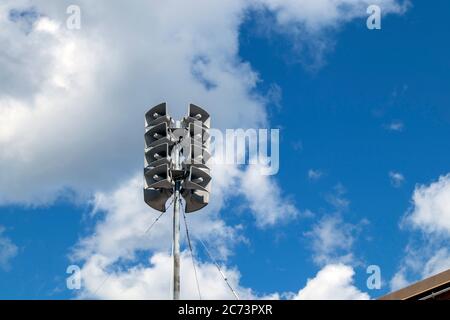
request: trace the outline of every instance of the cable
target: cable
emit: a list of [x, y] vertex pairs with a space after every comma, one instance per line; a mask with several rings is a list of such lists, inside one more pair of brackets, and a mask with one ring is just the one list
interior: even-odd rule
[[208, 250], [206, 246], [202, 240], [198, 238], [198, 239], [204, 248], [211, 260], [213, 260], [213, 261], [222, 277], [237, 300], [240, 300], [239, 297], [228, 281], [227, 277], [225, 275], [222, 271], [219, 265], [215, 259], [212, 256]]
[[144, 233], [144, 235], [148, 233], [159, 220], [166, 211], [165, 211], [161, 213], [156, 219], [147, 229]]
[[[172, 299], [173, 295], [173, 277], [170, 277], [169, 286], [169, 299]], [[173, 243], [172, 241], [170, 255], [170, 260], [172, 260], [174, 248]], [[173, 265], [172, 266], [173, 268]], [[172, 271], [173, 273], [173, 270]]]
[[[199, 238], [197, 238], [204, 248], [206, 252], [209, 257], [213, 262], [221, 275], [223, 279], [233, 294], [237, 300], [241, 300], [240, 299], [238, 295], [234, 289], [232, 287], [224, 273], [222, 271], [219, 264], [217, 262], [212, 256], [210, 252], [204, 242]], [[183, 214], [185, 218], [185, 212], [183, 208]]]
[[[144, 235], [151, 231], [151, 230], [153, 227], [167, 211], [173, 203], [174, 199], [172, 199], [171, 203], [166, 207], [165, 211], [160, 214], [147, 229], [144, 233]], [[102, 282], [99, 286], [94, 292], [94, 294], [95, 296], [98, 292], [109, 279], [111, 275], [111, 273], [109, 273]]]
[[166, 211], [170, 208], [174, 201], [174, 196], [171, 201], [167, 207], [166, 207], [165, 211]]
[[[167, 211], [172, 205], [174, 201], [174, 199], [173, 197], [171, 201], [169, 204], [165, 209], [165, 211], [160, 214], [156, 219], [149, 227], [145, 232], [144, 234], [147, 234], [160, 219]], [[170, 281], [169, 294], [169, 298], [172, 294], [172, 277]], [[173, 244], [172, 242], [171, 256], [169, 257], [172, 257], [173, 253]]]
[[103, 281], [99, 286], [94, 292], [94, 296], [96, 296], [98, 292], [102, 287], [109, 279], [111, 275], [111, 273], [109, 273], [104, 279]]
[[166, 207], [165, 211], [160, 214], [156, 219], [147, 229], [144, 234], [147, 234], [160, 219], [167, 211], [173, 203], [174, 199], [172, 199], [171, 203]]
[[[191, 256], [193, 266], [194, 270], [195, 278], [197, 286], [198, 293], [199, 295], [199, 299], [202, 300], [202, 298], [199, 284], [196, 267], [195, 260], [191, 243], [189, 231], [187, 221], [186, 215], [183, 209], [184, 224], [185, 223], [186, 236], [187, 238]], [[181, 199], [180, 200], [180, 207], [182, 206]]]

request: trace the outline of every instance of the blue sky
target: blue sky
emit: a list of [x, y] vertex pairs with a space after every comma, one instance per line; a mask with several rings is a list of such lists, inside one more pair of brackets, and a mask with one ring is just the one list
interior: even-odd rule
[[[127, 206], [119, 202], [121, 198], [136, 200], [120, 189], [130, 185], [140, 194], [139, 183], [129, 182], [141, 164], [141, 127], [134, 127], [147, 107], [164, 99], [181, 109], [195, 98], [216, 117], [219, 127], [269, 126], [280, 129], [280, 171], [276, 176], [262, 178], [252, 189], [277, 189], [281, 206], [266, 208], [282, 216], [291, 204], [295, 209], [294, 217], [276, 219], [276, 223], [263, 227], [256, 221], [267, 212], [259, 210], [239, 185], [239, 177], [246, 174], [246, 169], [230, 174], [239, 186], [216, 198], [205, 215], [205, 223], [222, 229], [217, 237], [202, 229], [202, 211], [192, 218], [193, 229], [218, 252], [225, 247], [228, 252], [220, 261], [232, 275], [233, 283], [245, 297], [251, 287], [251, 297], [261, 297], [277, 293], [281, 298], [300, 297], [328, 298], [312, 294], [321, 291], [307, 279], [321, 280], [318, 273], [332, 266], [348, 267], [354, 274], [350, 281], [344, 274], [343, 290], [357, 290], [342, 298], [377, 297], [450, 266], [450, 254], [447, 250], [450, 237], [450, 178], [450, 108], [450, 46], [448, 40], [450, 3], [413, 1], [403, 13], [392, 9], [393, 1], [381, 1], [388, 12], [382, 19], [382, 30], [367, 30], [367, 14], [358, 7], [349, 19], [322, 22], [316, 17], [295, 16], [292, 22], [283, 25], [279, 11], [248, 9], [243, 16], [236, 14], [237, 8], [224, 8], [224, 19], [216, 23], [226, 30], [205, 46], [207, 58], [202, 70], [204, 78], [218, 84], [173, 97], [167, 96], [174, 88], [188, 86], [181, 70], [183, 57], [167, 55], [161, 70], [153, 56], [154, 46], [142, 44], [141, 33], [130, 34], [128, 40], [133, 49], [142, 49], [142, 56], [135, 52], [130, 58], [137, 64], [121, 66], [119, 62], [130, 52], [118, 48], [106, 59], [103, 50], [112, 44], [126, 47], [126, 36], [115, 38], [118, 30], [102, 29], [117, 13], [100, 14], [99, 7], [80, 2], [86, 25], [74, 36], [64, 31], [51, 31], [51, 23], [64, 21], [64, 4], [52, 5], [45, 1], [10, 3], [0, 10], [41, 13], [44, 23], [34, 14], [35, 31], [19, 31], [20, 14], [0, 22], [8, 27], [0, 39], [0, 53], [17, 54], [23, 65], [35, 64], [21, 50], [37, 49], [45, 71], [36, 78], [47, 79], [67, 67], [57, 59], [71, 59], [65, 50], [49, 58], [35, 39], [59, 47], [66, 37], [82, 48], [89, 41], [100, 39], [105, 48], [92, 46], [97, 64], [94, 70], [80, 62], [90, 58], [84, 55], [60, 77], [76, 89], [65, 88], [65, 98], [74, 104], [86, 102], [89, 106], [127, 101], [127, 94], [140, 109], [132, 112], [113, 106], [88, 115], [98, 121], [87, 121], [83, 112], [68, 112], [70, 121], [80, 122], [67, 129], [85, 131], [62, 142], [47, 142], [63, 131], [39, 130], [67, 120], [37, 112], [33, 115], [47, 119], [37, 132], [43, 155], [32, 159], [34, 170], [43, 170], [41, 175], [9, 159], [9, 155], [20, 156], [8, 142], [8, 135], [21, 125], [0, 132], [0, 145], [5, 152], [0, 162], [3, 177], [0, 183], [0, 298], [53, 299], [139, 297], [165, 297], [160, 286], [149, 284], [150, 295], [138, 288], [128, 296], [125, 289], [112, 296], [96, 291], [107, 273], [95, 273], [91, 266], [99, 255], [108, 258], [104, 272], [113, 272], [111, 282], [120, 287], [121, 276], [132, 276], [133, 267], [152, 275], [148, 258], [171, 249], [165, 241], [161, 246], [143, 243], [171, 237], [167, 232], [137, 240], [127, 236], [107, 245], [108, 232], [118, 232], [113, 223], [117, 213], [127, 214]], [[38, 110], [37, 97], [53, 100], [60, 92], [41, 83], [21, 81], [23, 70], [2, 57], [4, 90], [0, 89], [0, 116], [17, 107]], [[176, 33], [177, 28], [158, 21], [156, 31], [148, 36], [148, 42], [154, 44], [167, 34], [176, 34], [183, 43], [197, 27]], [[78, 264], [86, 275], [86, 288], [75, 290], [66, 289], [66, 267]], [[368, 290], [366, 267], [377, 264], [381, 269], [382, 287], [378, 290]], [[209, 260], [199, 245], [194, 244], [205, 269], [204, 291], [218, 292], [222, 289], [210, 287], [214, 274], [208, 267]], [[128, 228], [127, 221], [133, 221], [131, 228], [148, 225], [157, 214], [150, 212], [124, 219], [120, 227]], [[236, 118], [227, 114], [226, 106], [236, 102], [248, 103], [248, 117]], [[76, 163], [62, 156], [58, 169], [51, 160], [66, 151], [60, 144], [74, 144], [73, 158], [81, 160]], [[143, 12], [134, 25], [132, 18], [125, 18], [119, 24], [136, 28], [147, 27]], [[175, 6], [160, 8], [152, 3], [149, 17], [166, 16]], [[118, 125], [110, 130], [106, 121], [97, 118], [106, 110]], [[115, 128], [128, 132], [110, 139], [118, 145], [96, 146], [109, 143], [108, 136]], [[170, 77], [181, 75], [171, 87], [170, 78], [159, 77], [167, 62]], [[308, 18], [320, 25], [320, 30], [307, 30]], [[18, 111], [12, 116], [23, 124], [29, 120]], [[48, 35], [29, 40], [37, 30], [47, 30]], [[111, 160], [111, 168], [102, 170], [100, 163]], [[202, 31], [215, 21], [211, 19], [201, 24]], [[118, 253], [111, 250], [122, 245], [129, 249]], [[105, 137], [91, 140], [88, 135], [99, 133]], [[328, 223], [332, 233], [320, 233]], [[170, 218], [166, 215], [162, 224], [170, 226]], [[266, 115], [267, 123], [257, 121], [261, 115]], [[98, 88], [94, 93], [87, 89], [90, 84]], [[227, 72], [220, 68], [230, 62]], [[257, 75], [258, 81], [245, 78]], [[16, 39], [16, 48], [8, 47]], [[118, 173], [110, 174], [116, 165]]]
[[[272, 122], [282, 128], [282, 139], [288, 140], [282, 144], [280, 173], [277, 177], [285, 189], [294, 193], [299, 206], [315, 211], [328, 210], [324, 197], [339, 183], [345, 186], [350, 204], [346, 219], [354, 222], [366, 217], [370, 222], [358, 242], [356, 250], [364, 257], [365, 264], [380, 264], [387, 279], [395, 273], [410, 235], [399, 227], [400, 220], [411, 205], [411, 196], [416, 183], [428, 183], [450, 170], [448, 161], [450, 120], [448, 89], [450, 82], [448, 74], [450, 45], [445, 41], [448, 31], [445, 16], [449, 5], [441, 2], [432, 6], [417, 2], [404, 16], [384, 19], [382, 31], [367, 31], [359, 20], [348, 25], [338, 34], [335, 48], [326, 54], [326, 64], [318, 71], [307, 70], [300, 64], [286, 63], [286, 56], [294, 55], [284, 38], [261, 38], [250, 30], [243, 29], [241, 55], [260, 72], [264, 81], [260, 87], [276, 82], [283, 90], [282, 110], [273, 114]], [[283, 265], [296, 265], [293, 270], [304, 270], [311, 275], [315, 268], [308, 267], [308, 248], [302, 236], [302, 228], [313, 221], [306, 220], [283, 230], [290, 240], [285, 242], [286, 250], [299, 258], [287, 258]], [[406, 179], [400, 188], [393, 188], [388, 175], [390, 171], [402, 172]], [[319, 169], [326, 174], [315, 183], [308, 182], [307, 173], [310, 168]], [[386, 130], [385, 126], [397, 122], [405, 124], [401, 132]], [[304, 147], [299, 151], [293, 147], [299, 140]], [[286, 275], [286, 284], [292, 283], [292, 275]], [[385, 287], [375, 294], [382, 294], [390, 288]], [[274, 287], [280, 281], [274, 279]]]

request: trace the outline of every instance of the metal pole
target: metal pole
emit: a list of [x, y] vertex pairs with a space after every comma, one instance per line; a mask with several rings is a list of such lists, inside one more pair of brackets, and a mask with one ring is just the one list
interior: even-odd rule
[[180, 181], [175, 181], [174, 200], [174, 204], [173, 227], [173, 241], [174, 249], [173, 260], [174, 258], [173, 265], [173, 300], [180, 300], [180, 245], [179, 241], [180, 225], [180, 204], [179, 200], [180, 194]]
[[[173, 226], [173, 246], [174, 250], [173, 255], [173, 300], [180, 300], [180, 245], [179, 241], [180, 229], [180, 195], [181, 181], [175, 181], [174, 194], [174, 203]], [[175, 164], [177, 170], [179, 166], [179, 154], [180, 150], [177, 145], [175, 148]]]

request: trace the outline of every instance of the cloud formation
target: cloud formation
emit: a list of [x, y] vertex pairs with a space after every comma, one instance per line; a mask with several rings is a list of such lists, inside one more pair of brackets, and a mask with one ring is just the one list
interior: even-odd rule
[[[338, 29], [343, 23], [364, 15], [369, 0], [240, 1], [236, 0], [215, 2], [207, 0], [191, 2], [170, 0], [162, 2], [128, 1], [125, 15], [122, 1], [77, 1], [82, 10], [82, 30], [69, 30], [65, 27], [66, 9], [72, 1], [4, 0], [0, 5], [0, 42], [4, 43], [0, 49], [0, 165], [4, 173], [0, 177], [0, 204], [49, 205], [58, 198], [76, 194], [77, 200], [85, 201], [94, 195], [95, 214], [102, 215], [93, 234], [81, 239], [73, 254], [74, 258], [83, 261], [83, 275], [87, 296], [118, 297], [124, 292], [130, 297], [162, 296], [167, 284], [159, 281], [167, 261], [167, 241], [161, 238], [171, 223], [161, 221], [160, 230], [152, 234], [153, 241], [146, 241], [144, 223], [151, 214], [140, 199], [143, 138], [143, 115], [150, 106], [168, 100], [172, 115], [179, 119], [189, 102], [195, 102], [210, 110], [216, 129], [270, 127], [264, 99], [255, 92], [259, 77], [250, 64], [239, 57], [239, 29], [248, 12], [255, 10], [270, 10], [275, 16], [278, 30], [295, 38], [300, 32], [319, 33], [324, 29]], [[244, 171], [232, 166], [215, 172], [215, 186], [224, 192], [209, 205], [210, 212], [191, 221], [196, 233], [205, 238], [216, 236], [216, 247], [224, 260], [230, 253], [230, 239], [240, 240], [239, 226], [227, 226], [220, 217], [219, 212], [235, 194], [224, 191], [240, 182], [237, 195], [244, 196], [257, 224], [262, 227], [295, 217], [298, 211], [273, 178], [257, 175], [253, 166]], [[225, 291], [215, 287], [217, 279], [211, 275], [212, 265], [201, 264], [201, 278], [217, 291], [216, 297], [224, 297]], [[369, 3], [379, 3], [386, 13], [400, 13], [403, 7], [393, 0], [376, 0]], [[237, 269], [225, 268], [243, 296], [253, 296], [252, 290], [239, 287]], [[143, 250], [153, 251], [152, 257], [146, 266], [137, 262], [136, 255]], [[113, 278], [110, 286], [100, 294], [96, 288], [103, 275]], [[341, 269], [344, 280], [337, 282], [339, 288], [350, 286], [351, 271]], [[134, 267], [122, 270], [119, 261], [136, 262]], [[141, 278], [152, 284], [150, 293]], [[349, 297], [358, 295], [350, 289]]]
[[297, 293], [293, 298], [297, 300], [366, 300], [370, 299], [369, 295], [355, 287], [353, 283], [354, 270], [350, 267], [343, 264], [331, 264], [326, 266], [321, 270], [317, 274], [314, 278], [308, 280], [306, 286]]
[[356, 225], [344, 222], [340, 215], [325, 215], [318, 223], [313, 226], [312, 230], [305, 234], [312, 240], [313, 258], [315, 263], [322, 266], [325, 265], [338, 262], [345, 263], [352, 263], [354, 259], [352, 251], [358, 229]]
[[392, 186], [396, 188], [397, 188], [401, 187], [405, 179], [403, 175], [400, 172], [390, 171], [389, 174], [390, 181]]
[[[117, 299], [172, 299], [171, 285], [172, 273], [172, 259], [170, 255], [164, 252], [158, 252], [153, 255], [147, 263], [140, 264], [126, 270], [109, 270], [102, 256], [93, 256], [82, 269], [83, 289], [79, 297], [84, 298]], [[200, 291], [202, 299], [234, 299], [234, 295], [221, 277], [214, 264], [210, 263], [201, 263], [196, 265]], [[181, 299], [200, 299], [195, 281], [193, 265], [188, 254], [183, 251], [180, 262], [183, 267], [181, 271]], [[222, 265], [222, 270], [227, 277], [232, 286], [237, 292], [240, 298], [251, 299], [255, 297], [250, 289], [243, 288], [239, 286], [240, 273], [235, 269], [229, 269]]]
[[10, 269], [10, 263], [12, 259], [16, 256], [18, 252], [18, 248], [11, 240], [11, 239], [3, 235], [5, 231], [4, 227], [0, 225], [0, 269], [4, 269], [2, 270], [7, 271]]
[[321, 170], [317, 169], [309, 169], [308, 172], [308, 178], [313, 181], [316, 181], [322, 178], [324, 174]]
[[412, 230], [419, 231], [420, 234], [413, 233], [405, 250], [405, 255], [399, 267], [399, 269], [391, 281], [391, 288], [394, 290], [404, 286], [414, 280], [422, 279], [438, 273], [450, 268], [450, 253], [447, 248], [450, 244], [450, 174], [440, 176], [436, 181], [427, 184], [417, 184], [412, 196], [412, 205], [410, 209], [403, 218], [402, 226], [412, 228]]
[[415, 227], [427, 233], [438, 233], [450, 237], [450, 174], [439, 177], [438, 181], [436, 181], [428, 185], [417, 185], [412, 196], [413, 207], [410, 213], [406, 219]]
[[[78, 1], [82, 14], [81, 30], [68, 30], [65, 26], [69, 1], [50, 2], [41, 0], [5, 0], [0, 7], [1, 48], [0, 133], [0, 166], [9, 174], [0, 176], [0, 203], [47, 204], [66, 194], [68, 188], [83, 196], [116, 187], [131, 176], [141, 165], [142, 133], [143, 113], [152, 105], [167, 99], [174, 115], [179, 118], [190, 101], [206, 106], [213, 116], [214, 126], [218, 128], [241, 128], [267, 126], [267, 116], [263, 99], [254, 93], [258, 77], [249, 64], [239, 58], [239, 28], [248, 10], [270, 10], [275, 14], [279, 25], [304, 24], [309, 29], [318, 31], [322, 28], [338, 28], [341, 23], [365, 15], [364, 7], [370, 2], [365, 0], [241, 1], [235, 0], [223, 2], [199, 1], [192, 3], [172, 0], [161, 3], [128, 1], [125, 15], [122, 1]], [[379, 3], [386, 13], [400, 13], [402, 6], [393, 0], [382, 0], [369, 3]], [[27, 183], [39, 180], [39, 185]], [[16, 12], [13, 19], [10, 12]]]

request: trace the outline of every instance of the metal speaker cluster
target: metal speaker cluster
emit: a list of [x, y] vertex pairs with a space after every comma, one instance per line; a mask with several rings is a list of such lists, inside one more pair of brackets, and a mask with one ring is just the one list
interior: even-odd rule
[[151, 208], [162, 212], [166, 210], [165, 205], [168, 199], [173, 195], [176, 181], [181, 185], [180, 191], [186, 203], [185, 212], [189, 213], [197, 211], [209, 204], [209, 197], [211, 190], [211, 177], [208, 163], [211, 157], [209, 150], [209, 144], [210, 136], [209, 131], [211, 123], [210, 116], [205, 110], [193, 104], [189, 105], [188, 114], [177, 125], [169, 115], [165, 102], [154, 107], [146, 113], [145, 118], [146, 129], [145, 136], [145, 162], [144, 175], [145, 179], [144, 194], [144, 200]]
[[205, 110], [191, 103], [188, 112], [188, 116], [183, 119], [184, 125], [188, 131], [189, 141], [186, 152], [185, 165], [187, 172], [187, 176], [182, 185], [182, 195], [186, 202], [185, 210], [187, 213], [194, 212], [203, 208], [209, 203], [209, 198], [211, 190], [211, 178], [209, 166], [209, 161], [211, 157], [209, 150], [209, 146], [210, 136], [209, 131], [211, 123], [210, 116]]
[[145, 139], [145, 157], [144, 180], [144, 201], [152, 208], [161, 212], [165, 211], [165, 205], [167, 201], [173, 194], [173, 183], [170, 172], [171, 164], [171, 160], [170, 155], [173, 144], [170, 132], [170, 128], [172, 121], [167, 112], [167, 106], [165, 102], [154, 107], [145, 114], [145, 123], [146, 129], [144, 137]]

